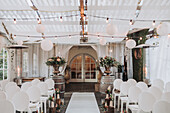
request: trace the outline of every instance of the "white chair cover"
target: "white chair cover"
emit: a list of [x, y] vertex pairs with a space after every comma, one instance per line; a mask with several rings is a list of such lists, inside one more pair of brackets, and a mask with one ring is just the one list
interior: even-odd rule
[[51, 79], [53, 78], [48, 78], [50, 79], [45, 80], [45, 83], [48, 85], [48, 89], [51, 89], [49, 90], [54, 89], [54, 80]]
[[31, 81], [31, 84], [36, 86], [39, 82], [40, 84], [40, 80], [39, 79], [35, 79]]
[[6, 100], [7, 98], [7, 96], [5, 92], [1, 91], [0, 92], [0, 100]]
[[23, 83], [21, 87], [21, 91], [22, 91], [26, 92], [28, 88], [32, 86], [31, 82], [26, 82], [24, 83]]
[[153, 105], [156, 101], [156, 98], [151, 94], [153, 93], [147, 92], [142, 92], [139, 97], [139, 102], [138, 103], [139, 105], [139, 109], [143, 110], [144, 112], [148, 112], [152, 111]]
[[48, 85], [44, 82], [39, 82], [41, 83], [37, 83], [39, 84], [37, 85], [40, 90], [42, 96], [43, 95], [48, 95]]
[[128, 91], [131, 86], [128, 82], [122, 82], [120, 86], [120, 90], [121, 94], [126, 95], [128, 95]]
[[40, 89], [36, 86], [31, 86], [31, 88], [30, 86], [26, 92], [28, 94], [29, 98], [30, 101], [33, 102], [39, 102], [40, 100], [41, 92], [40, 94]]
[[21, 91], [19, 92], [18, 92], [13, 96], [12, 101], [14, 105], [16, 110], [20, 111], [24, 111], [28, 109], [29, 105], [29, 97], [25, 92]]
[[14, 105], [8, 100], [0, 100], [0, 113], [15, 113]]
[[1, 87], [3, 91], [5, 91], [5, 87], [8, 82], [10, 81], [8, 80], [3, 80], [1, 83]]
[[160, 79], [156, 79], [154, 80], [153, 81], [152, 86], [156, 86], [159, 87], [163, 92], [164, 88], [164, 81]]
[[143, 91], [147, 91], [148, 89], [148, 87], [146, 83], [144, 82], [139, 82], [135, 85], [138, 87]]
[[162, 101], [158, 101], [154, 104], [153, 109], [153, 113], [170, 113], [170, 103], [166, 102], [168, 101], [164, 101], [160, 100]]
[[6, 91], [7, 97], [10, 101], [16, 93], [20, 91], [20, 88], [17, 86], [13, 86], [9, 87]]
[[160, 99], [162, 95], [162, 91], [160, 90], [161, 89], [155, 86], [152, 86], [147, 90], [154, 95], [157, 101], [158, 100]]
[[115, 79], [113, 84], [114, 86], [113, 85], [114, 89], [120, 90], [120, 86], [123, 81], [121, 80], [123, 79]]
[[128, 79], [128, 81], [127, 81], [131, 86], [135, 86], [137, 82], [136, 81], [135, 79]]
[[163, 92], [161, 99], [170, 103], [170, 92], [165, 92], [164, 94]]
[[167, 82], [165, 86], [165, 92], [170, 92], [170, 82]]
[[14, 82], [8, 82], [5, 87], [5, 92], [9, 87], [13, 86], [17, 86], [18, 85]]
[[129, 88], [128, 95], [129, 102], [132, 102], [137, 103], [139, 98], [139, 96], [142, 92], [140, 88], [136, 86], [132, 86]]

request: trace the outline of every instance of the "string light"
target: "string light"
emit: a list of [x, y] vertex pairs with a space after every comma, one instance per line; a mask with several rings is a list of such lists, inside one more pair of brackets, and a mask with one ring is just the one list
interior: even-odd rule
[[106, 21], [107, 24], [109, 22], [109, 18], [107, 18]]
[[112, 41], [114, 39], [113, 35], [112, 37]]
[[128, 40], [128, 37], [124, 38], [127, 40]]
[[61, 15], [60, 18], [61, 23], [63, 20]]
[[133, 25], [133, 21], [131, 19], [129, 24], [132, 25]]
[[41, 19], [39, 18], [37, 18], [37, 23], [40, 24], [41, 24]]
[[55, 39], [57, 39], [57, 36], [55, 36]]
[[85, 21], [86, 17], [86, 14], [84, 14], [83, 18]]
[[27, 39], [28, 39], [29, 41], [30, 37], [29, 35]]
[[140, 37], [140, 40], [142, 40], [142, 37]]
[[154, 34], [154, 38], [157, 38], [156, 34], [155, 36]]
[[16, 35], [14, 35], [14, 38], [16, 38]]
[[154, 19], [152, 25], [155, 26], [155, 21]]
[[69, 38], [71, 38], [71, 35], [69, 35]]
[[100, 38], [99, 34], [98, 36], [98, 40]]
[[170, 37], [170, 33], [169, 32], [168, 37]]
[[14, 17], [14, 24], [16, 24], [16, 19]]

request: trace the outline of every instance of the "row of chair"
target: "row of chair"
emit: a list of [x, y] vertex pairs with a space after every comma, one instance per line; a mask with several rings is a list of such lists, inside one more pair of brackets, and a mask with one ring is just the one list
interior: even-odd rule
[[[114, 107], [116, 107], [116, 97], [118, 97], [117, 107], [119, 111], [119, 105], [122, 105], [120, 106], [121, 108], [121, 113], [123, 112], [123, 105], [125, 102], [126, 106], [126, 110], [128, 113], [128, 108], [133, 112], [142, 110], [146, 112], [150, 111], [149, 112], [153, 110], [152, 108], [156, 101], [161, 100], [160, 103], [166, 103], [161, 101], [167, 101], [167, 103], [170, 102], [170, 83], [167, 83], [164, 90], [164, 83], [162, 80], [158, 79], [154, 80], [151, 87], [149, 89], [147, 85], [147, 84], [143, 82], [138, 82], [137, 84], [136, 80], [132, 79], [130, 79], [126, 82], [124, 82], [120, 79], [116, 79], [113, 84], [114, 86], [112, 93], [113, 93], [114, 101]], [[135, 103], [132, 105], [130, 105], [130, 103]], [[159, 112], [155, 112], [153, 113], [157, 113]], [[152, 103], [151, 101], [152, 99]], [[120, 103], [121, 100], [121, 104]], [[158, 105], [159, 103], [158, 104], [155, 105]], [[163, 113], [162, 111], [161, 113]], [[166, 111], [165, 113], [167, 113]]]
[[[9, 82], [8, 80], [1, 81], [0, 86], [1, 86], [0, 97], [0, 103], [5, 103], [14, 105], [15, 109], [14, 111], [16, 110], [21, 112], [25, 111], [29, 112], [29, 113], [34, 111], [38, 111], [38, 113], [40, 113], [40, 107], [42, 112], [43, 110], [43, 102], [44, 104], [44, 112], [46, 113], [46, 103], [49, 97], [55, 95], [54, 82], [52, 79], [48, 79], [44, 81], [46, 82], [42, 82], [38, 79], [34, 79], [33, 81], [24, 83], [22, 84], [21, 88], [16, 85], [17, 84], [13, 82]], [[5, 104], [1, 106], [4, 111], [7, 110], [5, 106], [4, 107]], [[10, 113], [15, 113], [13, 112], [7, 112]], [[11, 109], [13, 109], [12, 106]]]

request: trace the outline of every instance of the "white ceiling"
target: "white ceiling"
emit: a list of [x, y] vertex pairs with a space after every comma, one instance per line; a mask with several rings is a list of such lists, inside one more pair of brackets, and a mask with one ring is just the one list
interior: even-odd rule
[[[86, 28], [89, 34], [92, 34], [110, 36], [106, 32], [107, 22], [106, 24], [106, 19], [96, 18], [92, 16], [96, 16], [113, 18], [112, 23], [117, 26], [118, 32], [114, 36], [120, 37], [124, 36], [125, 37], [128, 32], [130, 28], [148, 28], [152, 27], [152, 20], [165, 20], [170, 19], [170, 0], [143, 0], [143, 5], [138, 17], [135, 18], [136, 9], [138, 4], [138, 0], [87, 0], [87, 18], [88, 24]], [[57, 17], [59, 18], [42, 19], [42, 23], [45, 27], [44, 36], [53, 36], [77, 34], [80, 34], [81, 28], [80, 23], [79, 0], [32, 0], [35, 5], [39, 11], [41, 18], [53, 17]], [[36, 32], [37, 20], [36, 21], [37, 16], [36, 12], [27, 4], [26, 0], [0, 0], [0, 18], [11, 18], [4, 20], [0, 19], [0, 22], [4, 22], [9, 32], [10, 33], [18, 35], [41, 36], [41, 34]], [[59, 37], [56, 39], [51, 39], [54, 43], [75, 44], [80, 44], [80, 37], [81, 36], [77, 35], [70, 38], [68, 36], [64, 37]], [[116, 19], [124, 19], [131, 20], [129, 19], [144, 20], [151, 20], [150, 22], [146, 22], [136, 21], [134, 25], [132, 26], [129, 25], [129, 21], [115, 20]], [[123, 40], [123, 38], [113, 38], [115, 39], [109, 38], [105, 38], [107, 42], [119, 42]], [[95, 36], [89, 36], [89, 43], [93, 42], [98, 43], [99, 39]], [[28, 40], [28, 37], [19, 37], [17, 36], [15, 40]], [[39, 38], [33, 38], [29, 38], [30, 43], [41, 39]], [[17, 18], [17, 24], [13, 24], [13, 18]], [[0, 31], [5, 32], [2, 25], [0, 25]], [[63, 16], [63, 22], [60, 22], [59, 16]], [[64, 17], [70, 15], [75, 15], [78, 14], [78, 16]], [[27, 20], [23, 20], [23, 18], [34, 18]], [[155, 22], [158, 24], [161, 22], [157, 21]]]

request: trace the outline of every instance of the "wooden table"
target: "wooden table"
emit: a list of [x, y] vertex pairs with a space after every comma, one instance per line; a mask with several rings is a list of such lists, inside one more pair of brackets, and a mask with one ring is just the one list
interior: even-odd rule
[[30, 77], [26, 78], [22, 78], [22, 79], [23, 84], [25, 82], [29, 82], [35, 79], [39, 79], [40, 81], [44, 81], [45, 79], [45, 77]]

